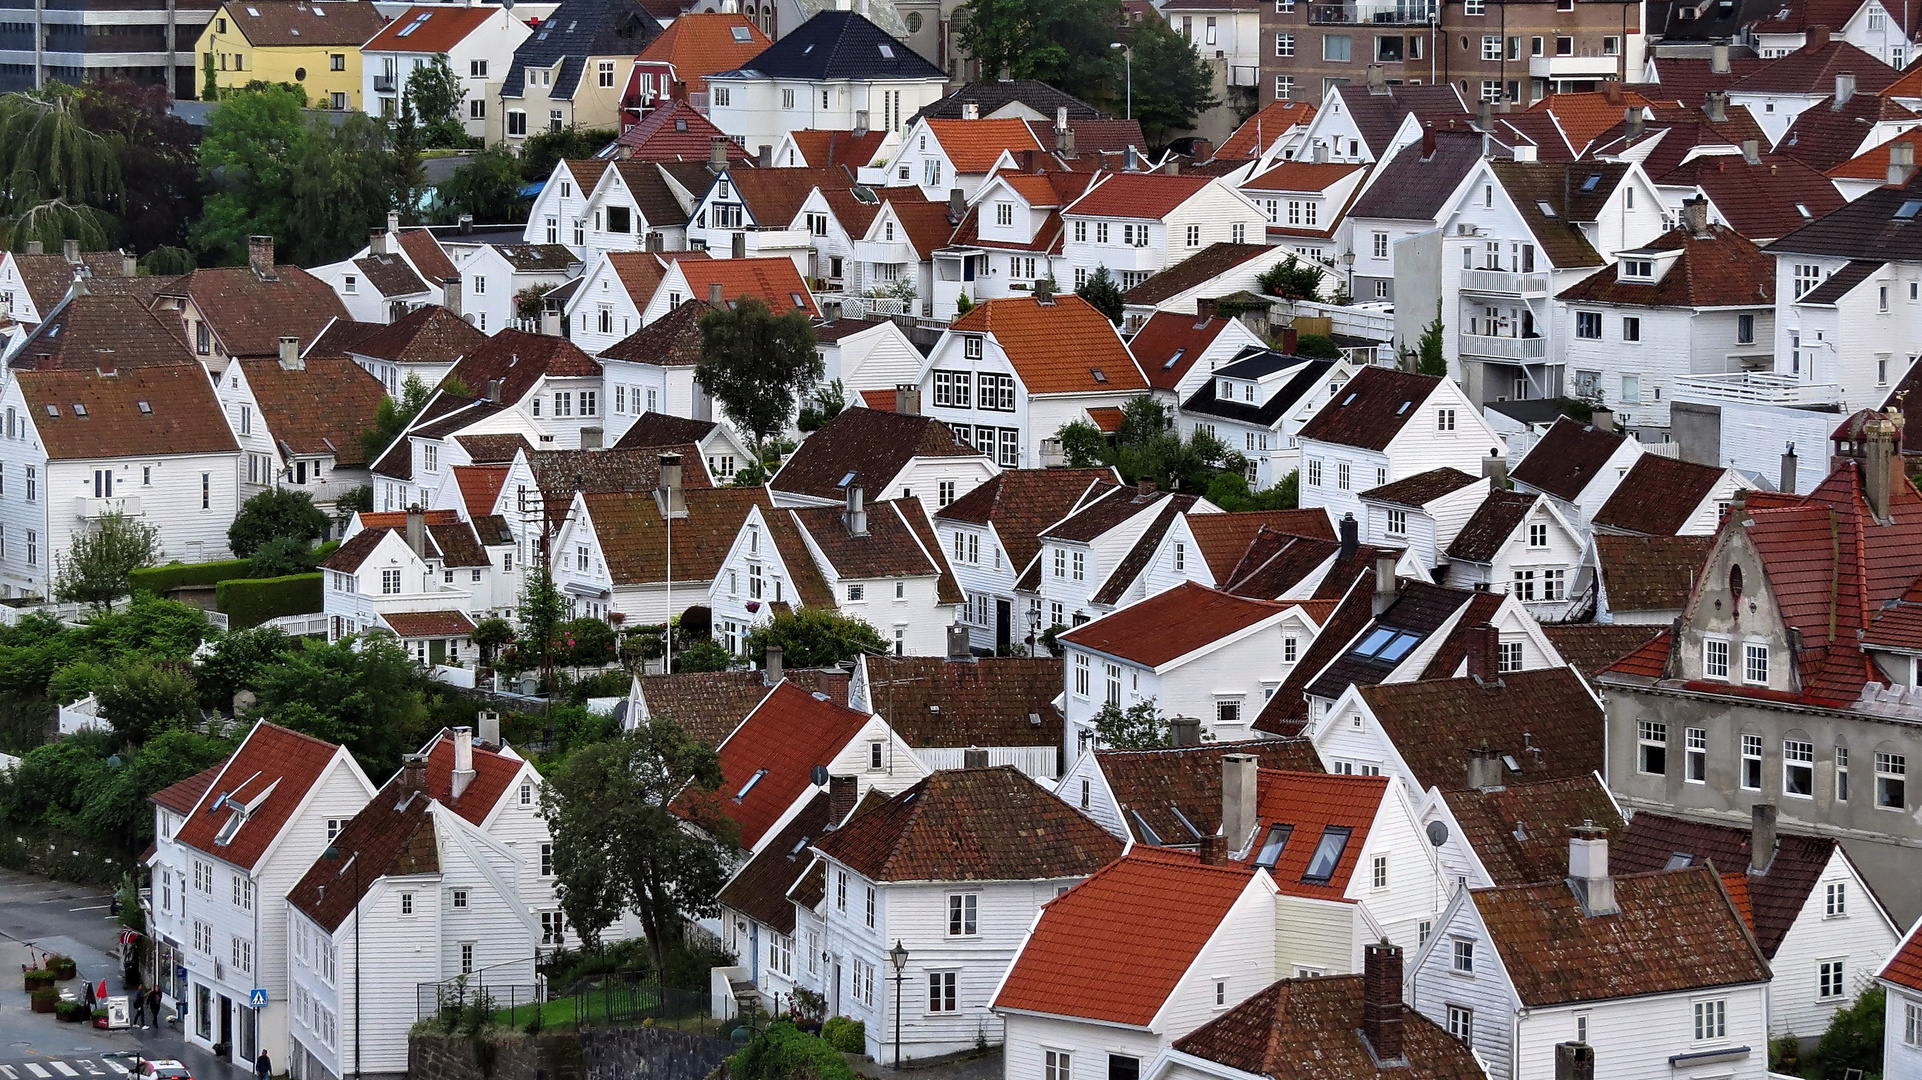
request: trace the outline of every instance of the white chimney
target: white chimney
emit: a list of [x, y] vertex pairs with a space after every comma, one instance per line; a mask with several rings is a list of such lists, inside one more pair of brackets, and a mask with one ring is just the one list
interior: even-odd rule
[[863, 489], [857, 484], [850, 484], [847, 488], [844, 522], [851, 536], [864, 537], [869, 534]]
[[1586, 914], [1592, 917], [1619, 913], [1608, 865], [1607, 830], [1594, 826], [1590, 820], [1573, 829], [1569, 849], [1571, 884]]
[[473, 759], [472, 738], [472, 729], [465, 727], [454, 728], [454, 765], [451, 778], [451, 797], [457, 801], [476, 776]]
[[1238, 851], [1248, 846], [1257, 824], [1258, 758], [1249, 754], [1227, 754], [1222, 757], [1222, 834], [1228, 851]]
[[1839, 72], [1835, 77], [1834, 107], [1839, 109], [1843, 106], [1854, 96], [1856, 89], [1856, 76], [1851, 72]]
[[284, 335], [279, 337], [279, 350], [278, 357], [280, 366], [285, 370], [292, 371], [304, 370], [304, 362], [300, 354], [300, 340], [297, 336]]

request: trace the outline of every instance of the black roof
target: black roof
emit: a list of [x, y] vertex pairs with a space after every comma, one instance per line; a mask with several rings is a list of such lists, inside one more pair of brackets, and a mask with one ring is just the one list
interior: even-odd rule
[[855, 11], [822, 11], [745, 64], [739, 71], [772, 78], [819, 80], [858, 79], [945, 79], [946, 73]]
[[1018, 102], [1034, 110], [1050, 121], [1056, 118], [1058, 108], [1066, 106], [1069, 120], [1087, 120], [1104, 119], [1104, 114], [1079, 99], [1043, 81], [1031, 79], [1008, 79], [969, 83], [924, 108], [911, 119], [962, 119], [964, 103], [977, 104], [981, 116], [988, 116], [1011, 103]]
[[[1272, 427], [1285, 413], [1314, 390], [1334, 364], [1333, 360], [1303, 358], [1267, 349], [1235, 361], [1217, 370], [1182, 406], [1182, 411], [1263, 427]], [[1255, 379], [1297, 365], [1305, 366], [1260, 404], [1218, 400], [1216, 377]]]
[[1474, 132], [1436, 131], [1435, 153], [1424, 156], [1422, 143], [1416, 142], [1403, 147], [1381, 169], [1380, 174], [1349, 211], [1350, 218], [1431, 220], [1482, 155], [1482, 136]]
[[523, 97], [525, 69], [530, 66], [541, 68], [562, 64], [551, 88], [551, 98], [571, 99], [583, 72], [586, 58], [593, 56], [635, 56], [663, 31], [658, 21], [636, 0], [564, 0], [516, 50], [501, 92], [505, 97]]
[[1380, 684], [1430, 636], [1439, 630], [1475, 594], [1415, 580], [1401, 582], [1399, 594], [1388, 609], [1372, 621], [1344, 652], [1318, 674], [1305, 690], [1311, 695], [1333, 699], [1339, 697], [1349, 685], [1372, 686]]
[[1892, 261], [1922, 261], [1922, 204], [1922, 172], [1902, 187], [1878, 187], [1819, 219], [1765, 246], [1770, 253], [1791, 253], [1856, 258], [1871, 255]]
[[1795, 301], [1799, 304], [1821, 305], [1834, 303], [1843, 297], [1885, 265], [1883, 261], [1858, 259], [1851, 261]]

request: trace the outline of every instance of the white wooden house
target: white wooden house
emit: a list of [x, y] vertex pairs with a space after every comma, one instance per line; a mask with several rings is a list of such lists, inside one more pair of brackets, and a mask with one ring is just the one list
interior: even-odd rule
[[1566, 519], [1548, 496], [1513, 491], [1491, 491], [1442, 553], [1447, 566], [1447, 580], [1450, 586], [1508, 593], [1544, 623], [1574, 621], [1593, 607], [1594, 567], [1586, 555], [1587, 544], [1579, 528]]

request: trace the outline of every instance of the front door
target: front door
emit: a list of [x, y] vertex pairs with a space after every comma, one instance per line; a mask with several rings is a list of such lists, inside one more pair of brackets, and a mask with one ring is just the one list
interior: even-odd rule
[[447, 641], [443, 639], [430, 639], [429, 644], [429, 661], [435, 665], [442, 665], [446, 663], [447, 647]]
[[235, 1060], [249, 1062], [256, 1060], [259, 1054], [258, 1033], [259, 1011], [249, 1005], [240, 1009], [239, 1039], [236, 1049]]
[[833, 963], [832, 1011], [834, 1015], [842, 1015], [841, 995], [842, 981], [842, 962], [837, 958]]
[[224, 995], [219, 995], [219, 1004], [218, 1020], [219, 1038], [217, 1042], [231, 1046], [233, 1035], [233, 1020], [234, 1004], [232, 1000]]
[[1012, 606], [1009, 600], [996, 600], [996, 617], [995, 638], [997, 655], [1006, 655], [1012, 644]]

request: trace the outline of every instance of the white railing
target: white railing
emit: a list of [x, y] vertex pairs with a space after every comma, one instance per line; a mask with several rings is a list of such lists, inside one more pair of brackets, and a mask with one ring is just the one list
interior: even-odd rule
[[263, 625], [279, 628], [291, 636], [325, 636], [329, 633], [330, 619], [324, 613], [281, 616], [268, 620]]
[[1495, 270], [1461, 270], [1461, 289], [1468, 291], [1509, 295], [1545, 295], [1548, 291], [1548, 275], [1537, 273], [1519, 273]]
[[1833, 405], [1839, 403], [1839, 385], [1834, 383], [1806, 383], [1794, 376], [1768, 372], [1737, 372], [1686, 376], [1677, 378], [1674, 399], [1710, 402], [1731, 402], [1791, 406]]
[[1297, 301], [1292, 304], [1296, 316], [1328, 317], [1335, 332], [1377, 340], [1392, 340], [1394, 336], [1394, 314], [1388, 312], [1309, 301]]
[[839, 304], [842, 318], [883, 318], [897, 316], [917, 317], [923, 313], [921, 300], [892, 297], [872, 297], [856, 296], [843, 293], [818, 293], [814, 295], [818, 304], [824, 307]]
[[1475, 335], [1463, 334], [1460, 338], [1460, 351], [1464, 354], [1476, 356], [1512, 360], [1540, 360], [1546, 357], [1546, 339], [1541, 337], [1519, 337]]

